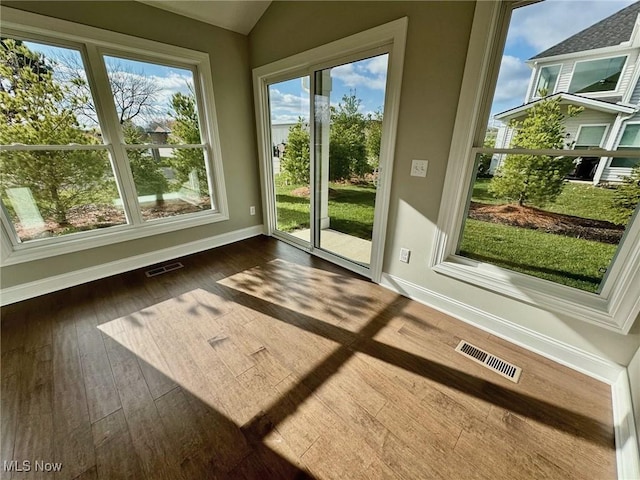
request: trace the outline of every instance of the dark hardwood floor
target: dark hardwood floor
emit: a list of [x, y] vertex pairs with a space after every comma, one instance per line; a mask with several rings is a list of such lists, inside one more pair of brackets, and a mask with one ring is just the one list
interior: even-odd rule
[[[275, 240], [260, 237], [181, 259], [186, 268], [148, 279], [141, 269], [2, 308], [1, 393], [1, 459], [3, 463], [2, 478], [127, 479], [275, 479], [279, 478], [392, 479], [614, 479], [616, 474], [610, 387], [399, 295]], [[453, 351], [461, 338], [523, 368], [520, 382], [515, 384]], [[41, 471], [48, 465], [35, 462], [63, 463], [58, 473]]]

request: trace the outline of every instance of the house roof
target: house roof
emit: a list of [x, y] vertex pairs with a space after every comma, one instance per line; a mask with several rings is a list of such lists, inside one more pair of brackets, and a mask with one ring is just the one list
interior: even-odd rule
[[617, 45], [630, 40], [638, 14], [640, 11], [640, 1], [638, 1], [559, 43], [540, 53], [531, 58], [531, 60], [584, 51], [613, 46]]
[[614, 114], [621, 113], [625, 113], [629, 114], [638, 111], [634, 106], [618, 104], [564, 92], [560, 92], [499, 113], [494, 116], [495, 119], [503, 121], [509, 121], [522, 115], [537, 103], [551, 98], [560, 97], [562, 104], [570, 104], [584, 107], [590, 109]]

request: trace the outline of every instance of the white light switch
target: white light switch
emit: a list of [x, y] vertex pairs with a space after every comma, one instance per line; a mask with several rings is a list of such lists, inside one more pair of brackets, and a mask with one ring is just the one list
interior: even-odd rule
[[428, 160], [416, 160], [412, 160], [411, 172], [411, 176], [426, 177], [428, 165]]

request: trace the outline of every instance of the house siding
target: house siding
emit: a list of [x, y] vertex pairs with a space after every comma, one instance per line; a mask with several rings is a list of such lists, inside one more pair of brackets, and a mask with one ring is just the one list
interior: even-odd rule
[[[604, 145], [613, 125], [616, 115], [595, 110], [586, 109], [576, 117], [566, 118], [565, 125], [568, 145], [565, 144], [565, 148], [569, 149], [573, 148], [573, 143], [576, 141], [579, 129], [581, 125], [605, 124], [609, 126], [605, 138], [601, 144]], [[496, 148], [507, 148], [511, 147], [511, 142], [515, 134], [515, 130], [504, 125], [499, 128], [496, 139]], [[489, 173], [494, 174], [505, 158], [506, 154], [493, 154]], [[613, 168], [611, 173], [613, 180], [606, 181], [618, 181], [616, 171], [619, 169]], [[567, 115], [567, 107], [563, 105], [563, 113]], [[637, 118], [640, 120], [640, 113]], [[523, 120], [524, 116], [518, 119]]]
[[602, 175], [600, 179], [601, 182], [621, 182], [625, 176], [631, 176], [632, 168], [616, 167], [605, 167]]
[[633, 105], [637, 105], [640, 104], [640, 82], [636, 83], [635, 88], [634, 88], [630, 98], [629, 103]]
[[576, 141], [579, 129], [581, 125], [605, 124], [609, 125], [609, 129], [607, 130], [606, 135], [609, 135], [611, 131], [611, 127], [616, 117], [616, 115], [604, 112], [586, 109], [584, 111], [575, 117], [565, 119], [565, 123], [566, 133], [570, 136], [566, 139], [571, 143], [571, 149], [573, 146], [573, 142]]
[[[512, 140], [515, 133], [515, 129], [510, 128], [504, 124], [503, 126], [499, 127], [498, 132], [496, 137], [495, 148], [508, 148], [510, 145]], [[494, 175], [497, 169], [502, 163], [506, 155], [502, 154], [494, 154], [492, 157], [489, 169], [489, 174]]]

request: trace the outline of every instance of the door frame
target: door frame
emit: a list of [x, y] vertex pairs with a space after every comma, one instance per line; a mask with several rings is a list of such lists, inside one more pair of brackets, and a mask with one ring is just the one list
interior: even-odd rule
[[[253, 69], [253, 82], [263, 210], [263, 231], [267, 235], [276, 237], [371, 279], [380, 283], [384, 253], [397, 128], [408, 18], [404, 17], [399, 19], [274, 62]], [[269, 85], [298, 77], [309, 76], [313, 88], [313, 73], [318, 70], [356, 59], [361, 55], [383, 47], [389, 55], [384, 107], [384, 117], [380, 153], [380, 178], [376, 195], [370, 266], [368, 268], [313, 246], [315, 222], [311, 222], [311, 246], [290, 236], [279, 235], [276, 229], [275, 193], [272, 187], [273, 179], [269, 101], [268, 89]], [[314, 152], [311, 147], [311, 173], [315, 173]], [[314, 119], [310, 113], [310, 130], [314, 132]], [[311, 87], [310, 108], [312, 113], [313, 91]], [[315, 212], [312, 194], [310, 209]]]

